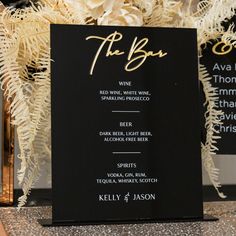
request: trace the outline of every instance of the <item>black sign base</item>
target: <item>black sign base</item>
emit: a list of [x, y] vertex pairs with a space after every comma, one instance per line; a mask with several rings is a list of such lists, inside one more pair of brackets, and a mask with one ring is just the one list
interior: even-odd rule
[[115, 221], [97, 222], [99, 221], [93, 222], [80, 222], [72, 221], [56, 222], [52, 222], [52, 219], [38, 219], [38, 223], [44, 227], [66, 226], [75, 226], [90, 225], [94, 225], [107, 224], [105, 225], [114, 224], [133, 224], [152, 223], [172, 223], [191, 222], [205, 222], [213, 221], [211, 222], [218, 221], [219, 219], [210, 215], [204, 215], [204, 217], [202, 218], [193, 218], [179, 219], [175, 219], [167, 220], [169, 219], [163, 220], [159, 219], [155, 220], [149, 220], [129, 221], [118, 221], [120, 222]]

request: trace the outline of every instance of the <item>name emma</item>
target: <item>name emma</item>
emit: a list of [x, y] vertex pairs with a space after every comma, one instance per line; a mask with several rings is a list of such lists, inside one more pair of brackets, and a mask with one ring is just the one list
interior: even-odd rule
[[[138, 37], [135, 37], [133, 41], [130, 49], [127, 56], [127, 62], [124, 69], [129, 72], [137, 69], [141, 66], [142, 66], [148, 57], [153, 57], [162, 58], [166, 56], [168, 52], [163, 52], [163, 50], [160, 50], [156, 52], [152, 51], [147, 51], [144, 47], [148, 44], [149, 40], [148, 38], [143, 38], [139, 40], [138, 41]], [[94, 70], [98, 59], [99, 58], [102, 51], [105, 50], [106, 54], [104, 55], [107, 57], [117, 56], [121, 56], [126, 54], [126, 52], [118, 49], [113, 49], [113, 44], [122, 40], [123, 36], [122, 34], [116, 31], [112, 33], [105, 38], [106, 37], [94, 36], [89, 36], [85, 39], [88, 40], [94, 39], [102, 41], [96, 53], [91, 66], [90, 71], [90, 75], [93, 75]], [[106, 45], [107, 47], [108, 48], [104, 49]]]

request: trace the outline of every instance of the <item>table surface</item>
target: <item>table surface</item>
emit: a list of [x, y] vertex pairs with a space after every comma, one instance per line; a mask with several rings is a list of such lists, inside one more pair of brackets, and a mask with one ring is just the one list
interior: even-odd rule
[[51, 218], [51, 207], [46, 206], [40, 207], [24, 207], [19, 211], [14, 207], [6, 207], [0, 208], [0, 217], [5, 229], [9, 236], [58, 236], [91, 236], [119, 236], [147, 236], [151, 235], [160, 236], [201, 236], [236, 236], [236, 202], [213, 202], [209, 203], [204, 203], [204, 213], [220, 218], [219, 221], [213, 222], [199, 222], [177, 223], [165, 223], [145, 224], [111, 225], [87, 226], [56, 227], [43, 228], [37, 221], [37, 219]]

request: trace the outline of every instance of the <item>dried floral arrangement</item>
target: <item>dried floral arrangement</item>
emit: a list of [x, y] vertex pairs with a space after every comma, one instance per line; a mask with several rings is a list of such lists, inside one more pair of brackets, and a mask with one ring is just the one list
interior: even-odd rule
[[[227, 44], [236, 45], [232, 24], [226, 31], [221, 24], [235, 14], [236, 0], [204, 0], [197, 4], [192, 1], [158, 0], [40, 0], [36, 2], [27, 2], [27, 6], [23, 8], [6, 7], [0, 14], [0, 77], [5, 96], [12, 100], [10, 111], [17, 129], [20, 151], [18, 157], [21, 161], [21, 167], [18, 171], [18, 179], [24, 193], [19, 199], [19, 207], [23, 206], [27, 200], [27, 196], [39, 177], [41, 168], [50, 168], [48, 164], [51, 160], [50, 131], [51, 133], [50, 120], [50, 38], [49, 27], [51, 23], [64, 24], [80, 24], [149, 26], [166, 27], [185, 27], [198, 29], [198, 41], [199, 57], [201, 57], [201, 49], [211, 40], [222, 40]], [[221, 198], [225, 198], [224, 194], [219, 191], [220, 184], [218, 180], [219, 170], [215, 167], [212, 157], [217, 149], [216, 143], [219, 136], [214, 126], [220, 123], [219, 116], [222, 112], [217, 110], [215, 102], [218, 98], [215, 90], [211, 85], [209, 76], [204, 65], [199, 65], [199, 77], [205, 93], [207, 111], [205, 115], [207, 133], [206, 142], [202, 144], [202, 159], [211, 181]]]

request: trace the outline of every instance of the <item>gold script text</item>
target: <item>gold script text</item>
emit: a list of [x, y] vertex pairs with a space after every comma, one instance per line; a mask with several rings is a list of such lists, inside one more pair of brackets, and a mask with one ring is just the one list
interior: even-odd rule
[[[168, 52], [164, 52], [161, 50], [157, 51], [159, 52], [147, 51], [143, 48], [148, 44], [149, 40], [148, 38], [143, 38], [139, 41], [137, 37], [135, 37], [132, 44], [129, 52], [127, 58], [127, 63], [125, 66], [125, 70], [129, 72], [137, 69], [141, 66], [142, 66], [148, 57], [156, 57], [161, 58], [166, 56]], [[125, 54], [125, 51], [122, 51], [118, 49], [114, 50], [112, 48], [114, 43], [119, 41], [122, 40], [123, 36], [122, 34], [116, 31], [115, 32], [109, 35], [105, 38], [106, 37], [94, 36], [88, 36], [85, 40], [96, 39], [101, 40], [102, 42], [97, 51], [93, 60], [90, 70], [90, 75], [92, 75], [94, 71], [97, 61], [102, 51], [106, 44], [108, 44], [108, 45], [105, 56], [107, 57], [116, 56], [120, 56]]]
[[225, 44], [225, 43], [221, 41], [217, 43], [213, 46], [212, 51], [214, 54], [219, 55], [225, 55], [229, 53], [234, 49], [232, 48], [236, 48], [233, 45], [229, 44]]

